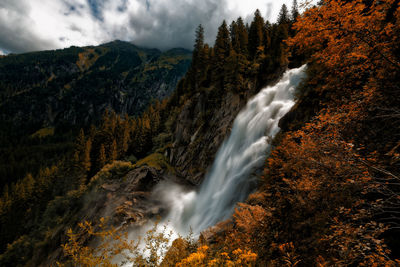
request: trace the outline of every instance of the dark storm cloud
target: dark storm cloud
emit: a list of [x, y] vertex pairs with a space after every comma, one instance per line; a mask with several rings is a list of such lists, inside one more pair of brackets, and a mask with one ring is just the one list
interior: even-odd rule
[[250, 2], [246, 3], [239, 0], [0, 0], [0, 51], [21, 52], [67, 47], [73, 45], [81, 46], [88, 45], [95, 45], [117, 39], [131, 41], [138, 45], [163, 49], [178, 47], [192, 49], [196, 27], [201, 23], [205, 29], [205, 40], [213, 46], [218, 27], [225, 18], [228, 23], [242, 15], [245, 20], [250, 20], [254, 11], [244, 11], [233, 3], [240, 3], [242, 7], [248, 4], [252, 7], [259, 6], [264, 6], [264, 15], [270, 17], [271, 8], [266, 9], [269, 0], [242, 0]]
[[133, 42], [145, 46], [157, 46], [158, 48], [165, 49], [173, 47], [179, 47], [192, 48], [193, 44], [195, 28], [200, 24], [204, 26], [206, 33], [207, 41], [213, 44], [213, 38], [216, 32], [216, 28], [221, 24], [223, 19], [229, 16], [225, 0], [185, 1], [169, 1], [170, 3], [165, 1], [145, 0], [147, 12], [130, 13], [129, 26], [134, 32]]

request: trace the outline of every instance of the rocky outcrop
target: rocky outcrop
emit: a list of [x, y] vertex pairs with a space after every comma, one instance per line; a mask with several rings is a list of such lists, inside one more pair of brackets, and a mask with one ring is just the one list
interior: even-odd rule
[[[100, 185], [96, 193], [96, 199], [92, 200], [86, 204], [87, 209], [92, 209], [93, 205], [99, 205], [102, 207], [97, 211], [97, 215], [101, 217], [111, 217], [114, 225], [126, 225], [134, 223], [136, 225], [142, 225], [155, 216], [163, 215], [167, 207], [160, 200], [151, 195], [152, 189], [161, 181], [167, 181], [173, 179], [172, 175], [148, 166], [142, 166], [132, 170], [122, 177], [117, 179], [109, 179]], [[84, 214], [91, 214], [85, 209]]]
[[[213, 160], [218, 149], [230, 130], [234, 119], [246, 102], [246, 98], [237, 94], [229, 93], [223, 97], [219, 108], [212, 110], [207, 110], [206, 100], [208, 96], [199, 92], [185, 104], [177, 120], [177, 124], [175, 130], [175, 141], [170, 156], [170, 161], [180, 172], [186, 179], [195, 184], [200, 182], [207, 168]], [[212, 114], [206, 115], [207, 111]]]
[[[225, 92], [219, 101], [214, 101], [211, 94], [213, 90], [220, 90], [216, 88], [211, 88], [198, 92], [186, 101], [176, 119], [173, 145], [168, 155], [171, 163], [182, 176], [191, 183], [196, 185], [200, 183], [204, 177], [204, 175], [212, 163], [220, 145], [229, 134], [234, 120], [239, 112], [246, 104], [249, 98], [257, 93], [262, 87], [249, 80], [240, 93], [229, 92]], [[269, 86], [277, 81], [284, 71], [282, 68], [269, 78]]]
[[[81, 222], [85, 220], [92, 222], [95, 226], [100, 220], [100, 218], [108, 218], [108, 224], [119, 228], [134, 227], [138, 227], [143, 225], [153, 218], [158, 218], [166, 213], [168, 208], [164, 202], [156, 195], [151, 193], [155, 185], [162, 181], [171, 181], [178, 182], [182, 180], [165, 171], [144, 165], [133, 169], [122, 175], [104, 175], [105, 172], [110, 173], [116, 172], [102, 170], [98, 180], [92, 181], [88, 191], [84, 192], [80, 200], [83, 204], [80, 210], [76, 213], [75, 217]], [[68, 220], [68, 227], [64, 224], [60, 224], [59, 230], [54, 232], [48, 245], [53, 248], [49, 255], [47, 250], [42, 252], [38, 251], [33, 262], [40, 263], [40, 266], [51, 266], [55, 261], [63, 258], [63, 253], [60, 244], [64, 244], [68, 241], [64, 231], [70, 226], [77, 231], [77, 222]], [[110, 167], [116, 169], [120, 168], [116, 163], [116, 167]], [[46, 260], [43, 260], [43, 255], [46, 255]], [[88, 238], [86, 235], [79, 238]], [[100, 178], [103, 176], [107, 176], [107, 178]]]

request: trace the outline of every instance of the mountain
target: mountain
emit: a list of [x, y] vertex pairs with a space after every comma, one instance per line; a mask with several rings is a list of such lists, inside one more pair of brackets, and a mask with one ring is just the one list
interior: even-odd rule
[[[38, 165], [44, 167], [54, 163], [71, 148], [71, 141], [81, 127], [88, 128], [92, 124], [97, 125], [106, 109], [114, 110], [119, 114], [140, 115], [152, 101], [163, 99], [171, 94], [177, 83], [186, 72], [191, 63], [191, 52], [185, 49], [177, 48], [162, 52], [156, 49], [141, 48], [130, 43], [121, 41], [116, 41], [97, 46], [81, 47], [72, 47], [60, 50], [11, 55], [0, 58], [0, 156], [1, 160], [0, 169], [1, 185], [8, 181], [21, 179], [27, 172], [37, 174]], [[49, 164], [40, 164], [41, 161]]]
[[191, 57], [191, 52], [184, 49], [174, 49], [164, 52], [154, 49], [140, 48], [128, 42], [116, 41], [94, 47], [72, 47], [60, 50], [39, 52], [16, 55], [10, 55], [0, 60], [0, 116], [2, 123], [10, 122], [17, 127], [23, 126], [34, 131], [44, 127], [71, 126], [86, 125], [98, 121], [106, 108], [112, 109], [119, 113], [126, 113], [130, 115], [139, 115], [148, 105], [152, 99], [162, 99], [170, 95], [179, 80], [185, 73], [190, 65]]

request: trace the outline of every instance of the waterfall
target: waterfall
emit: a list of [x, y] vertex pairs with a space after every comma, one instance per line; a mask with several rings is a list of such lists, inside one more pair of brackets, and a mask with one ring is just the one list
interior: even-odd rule
[[198, 191], [184, 192], [178, 185], [163, 185], [158, 189], [163, 192], [165, 199], [171, 206], [171, 210], [167, 218], [174, 231], [181, 234], [186, 234], [190, 227], [194, 234], [198, 234], [203, 230], [219, 222], [228, 218], [233, 214], [236, 203], [244, 201], [255, 187], [257, 179], [256, 171], [262, 169], [271, 148], [270, 142], [279, 131], [278, 122], [294, 105], [294, 91], [304, 76], [306, 65], [299, 68], [286, 71], [280, 81], [275, 85], [264, 88], [255, 96], [249, 100], [247, 104], [235, 118], [230, 136], [224, 142], [218, 151], [212, 166]]

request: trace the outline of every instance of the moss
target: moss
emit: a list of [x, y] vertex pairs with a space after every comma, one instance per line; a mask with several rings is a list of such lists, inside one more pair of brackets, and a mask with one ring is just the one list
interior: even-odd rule
[[114, 162], [107, 164], [92, 178], [90, 183], [89, 186], [93, 185], [108, 179], [116, 179], [121, 178], [127, 174], [130, 170], [134, 169], [135, 165], [134, 166], [131, 162], [119, 161], [114, 161]]
[[53, 127], [49, 127], [47, 128], [43, 128], [37, 131], [29, 137], [34, 138], [43, 138], [49, 136], [53, 136], [54, 134], [55, 129]]
[[175, 171], [173, 167], [169, 164], [167, 160], [162, 154], [158, 153], [154, 153], [138, 161], [134, 166], [136, 167], [140, 167], [144, 165], [155, 168], [157, 170], [168, 170], [168, 172], [173, 173], [175, 173]]

